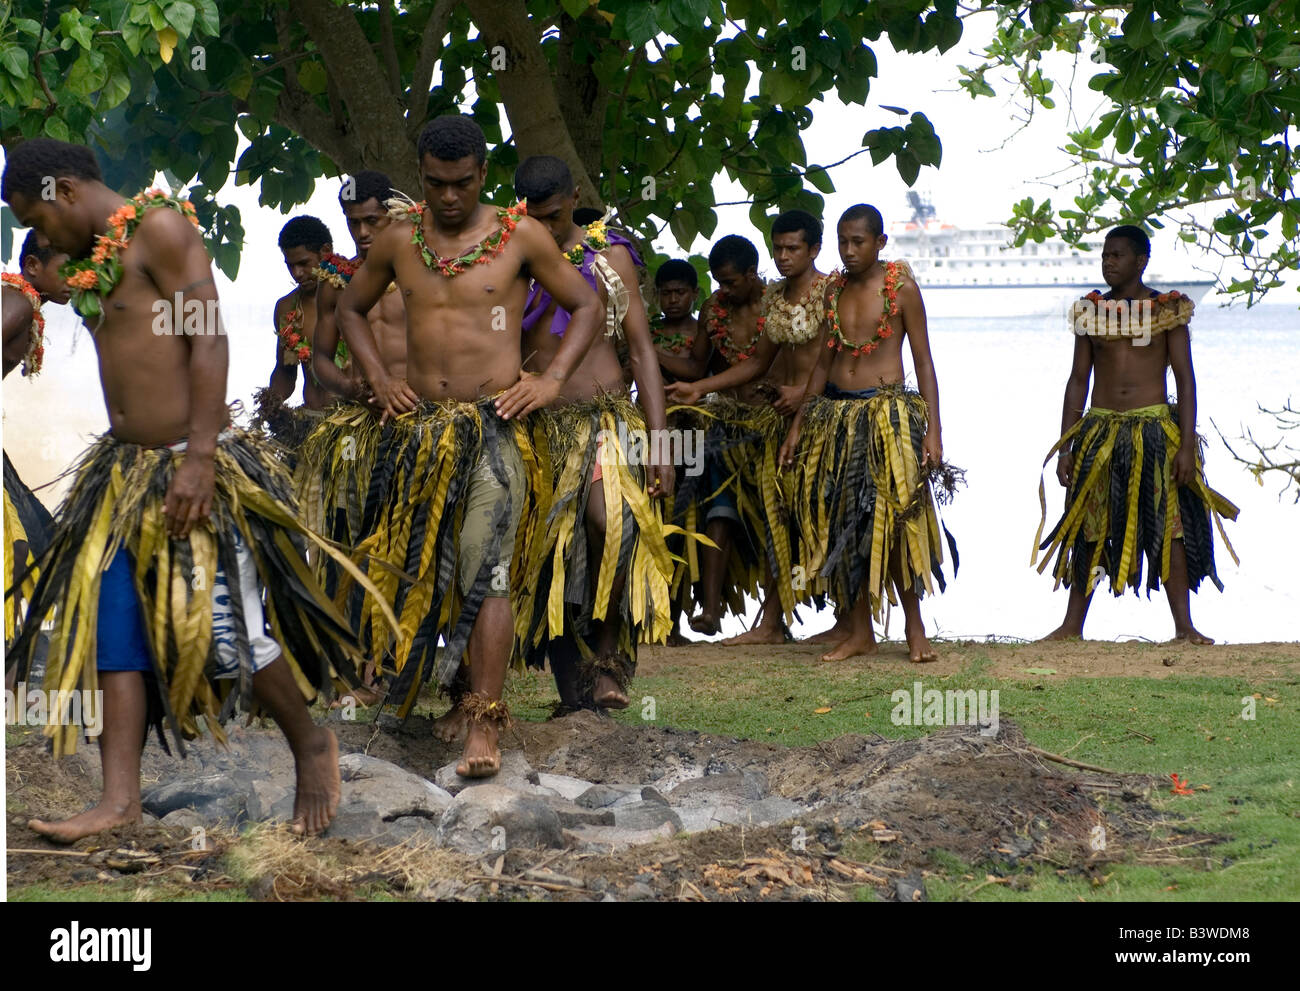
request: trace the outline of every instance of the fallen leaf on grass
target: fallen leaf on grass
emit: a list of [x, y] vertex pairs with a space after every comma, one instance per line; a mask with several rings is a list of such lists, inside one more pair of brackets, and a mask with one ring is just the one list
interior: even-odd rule
[[1053, 675], [1058, 673], [1056, 669], [1041, 667], [1032, 667], [1021, 669], [1023, 672], [1038, 675]]
[[1181, 795], [1193, 795], [1194, 791], [1189, 786], [1189, 781], [1181, 780], [1178, 774], [1174, 773], [1170, 775], [1173, 782], [1173, 787], [1170, 794]]
[[814, 714], [826, 714], [832, 711], [832, 707], [821, 707], [814, 710]]

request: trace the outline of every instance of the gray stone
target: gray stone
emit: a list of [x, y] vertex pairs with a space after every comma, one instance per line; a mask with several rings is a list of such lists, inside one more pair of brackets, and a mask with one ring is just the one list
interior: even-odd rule
[[667, 793], [667, 801], [674, 807], [692, 800], [699, 801], [706, 797], [719, 801], [724, 795], [736, 801], [745, 798], [745, 782], [740, 772], [708, 775], [683, 781]]
[[366, 807], [383, 821], [411, 815], [434, 817], [441, 815], [451, 804], [454, 798], [447, 791], [428, 781], [387, 761], [363, 754], [347, 754], [339, 760], [343, 780], [340, 812], [351, 807]]
[[564, 831], [564, 839], [577, 852], [612, 853], [634, 846], [650, 843], [670, 837], [675, 833], [674, 825], [668, 821], [654, 829], [636, 830], [602, 826], [586, 826]]
[[192, 809], [186, 808], [180, 808], [168, 813], [159, 821], [166, 826], [186, 829], [199, 828], [207, 828], [211, 823]]
[[219, 822], [234, 824], [248, 820], [247, 801], [251, 785], [230, 774], [214, 774], [200, 777], [175, 779], [161, 783], [147, 791], [142, 797], [143, 809], [161, 819], [176, 810], [186, 808], [192, 809], [209, 825]]
[[249, 819], [256, 821], [287, 821], [291, 818], [294, 800], [294, 782], [272, 778], [265, 780], [255, 780], [251, 782], [247, 803]]
[[602, 825], [611, 826], [615, 825], [615, 812], [611, 809], [587, 809], [558, 797], [549, 797], [544, 799], [558, 816], [562, 827], [569, 828], [585, 825]]
[[539, 772], [537, 784], [542, 787], [549, 789], [571, 802], [592, 787], [591, 782], [569, 776]]
[[465, 778], [457, 774], [455, 768], [460, 761], [459, 757], [435, 771], [434, 783], [453, 796], [467, 788], [483, 786], [486, 782], [504, 786], [520, 792], [529, 791], [529, 785], [537, 785], [539, 776], [527, 761], [522, 751], [514, 750], [504, 750], [501, 757], [501, 766], [497, 775], [487, 778]]
[[654, 890], [648, 885], [644, 883], [638, 882], [629, 886], [624, 893], [627, 900], [631, 901], [650, 900], [656, 897]]
[[752, 801], [756, 801], [766, 798], [769, 793], [769, 785], [766, 773], [759, 768], [750, 768], [742, 771], [742, 792], [745, 798]]
[[897, 902], [921, 902], [929, 900], [928, 898], [920, 872], [914, 872], [905, 877], [893, 879], [894, 892]]
[[463, 789], [443, 815], [438, 825], [438, 843], [473, 856], [481, 856], [489, 851], [515, 848], [562, 847], [564, 843], [559, 817], [544, 798], [516, 792], [499, 784], [484, 784]]
[[672, 825], [674, 833], [682, 828], [682, 820], [668, 805], [650, 801], [641, 801], [614, 810], [615, 824], [619, 829], [654, 829], [666, 823]]
[[646, 786], [641, 789], [641, 797], [643, 801], [655, 802], [660, 804], [667, 805], [668, 803], [662, 794], [652, 786]]
[[577, 805], [593, 809], [606, 808], [621, 804], [625, 805], [639, 800], [640, 789], [632, 786], [601, 784], [595, 784], [574, 800]]

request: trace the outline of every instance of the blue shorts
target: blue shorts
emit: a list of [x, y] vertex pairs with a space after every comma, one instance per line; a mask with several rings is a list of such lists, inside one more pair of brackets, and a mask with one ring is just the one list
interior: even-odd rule
[[730, 485], [722, 487], [730, 473], [719, 457], [708, 459], [705, 473], [707, 493], [718, 493], [711, 498], [705, 500], [705, 519], [706, 523], [716, 519], [727, 519], [740, 522], [736, 499]]
[[[99, 671], [152, 671], [154, 667], [140, 601], [134, 585], [132, 563], [128, 554], [120, 548], [101, 577], [97, 627], [97, 666]], [[235, 543], [244, 616], [254, 672], [262, 670], [280, 655], [279, 645], [266, 633], [260, 586], [253, 557], [237, 532]], [[216, 649], [215, 678], [236, 678], [239, 673], [236, 628], [225, 572], [218, 570], [212, 582], [212, 635]]]

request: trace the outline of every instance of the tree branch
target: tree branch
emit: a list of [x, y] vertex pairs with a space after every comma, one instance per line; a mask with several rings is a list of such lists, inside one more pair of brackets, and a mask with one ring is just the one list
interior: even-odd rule
[[448, 29], [454, 5], [450, 0], [438, 0], [425, 24], [407, 102], [407, 132], [413, 141], [423, 125], [431, 87], [434, 68], [442, 48], [442, 40]]
[[378, 4], [379, 10], [380, 38], [380, 46], [383, 56], [389, 85], [394, 94], [400, 95], [402, 91], [400, 68], [393, 32], [392, 11], [392, 0], [381, 0]]

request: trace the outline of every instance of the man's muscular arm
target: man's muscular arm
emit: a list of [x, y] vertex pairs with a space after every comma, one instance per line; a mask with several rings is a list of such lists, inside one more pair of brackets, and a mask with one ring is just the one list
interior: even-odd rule
[[[1087, 401], [1093, 361], [1091, 340], [1085, 335], [1077, 335], [1071, 371], [1065, 388], [1061, 432], [1062, 437], [1081, 418]], [[1057, 476], [1061, 486], [1069, 488], [1073, 471], [1073, 456], [1068, 449], [1063, 449], [1058, 456]]]
[[[660, 432], [651, 436], [666, 436], [666, 407], [664, 385], [644, 303], [638, 290], [638, 271], [625, 247], [617, 245], [608, 250], [606, 257], [629, 290], [631, 298], [622, 324], [629, 350], [629, 361], [649, 430]], [[669, 459], [660, 460], [659, 444], [654, 444], [651, 449], [647, 475], [648, 494], [652, 497], [671, 495], [675, 481], [675, 469]]]
[[[818, 359], [810, 371], [805, 396], [813, 396], [820, 395], [824, 392], [835, 353], [831, 349], [822, 347]], [[801, 404], [794, 415], [785, 441], [778, 454], [778, 462], [783, 467], [792, 467], [807, 406]]]
[[[169, 485], [164, 505], [170, 535], [181, 539], [210, 514], [215, 475], [214, 460], [218, 434], [227, 425], [226, 388], [228, 364], [228, 341], [217, 308], [209, 305], [219, 300], [210, 261], [199, 231], [184, 217], [169, 209], [153, 209], [142, 220], [134, 240], [140, 264], [156, 286], [162, 300], [172, 307], [179, 296], [183, 307], [192, 299], [203, 305], [204, 323], [201, 334], [181, 336], [190, 352], [188, 389], [190, 412], [186, 452]], [[182, 313], [172, 313], [173, 334], [180, 330]], [[216, 313], [215, 325], [208, 325], [208, 313]]]
[[4, 365], [6, 374], [21, 361], [29, 346], [31, 325], [34, 313], [31, 304], [22, 293], [5, 286], [3, 290], [3, 347]]
[[938, 385], [928, 338], [928, 327], [922, 298], [919, 290], [911, 280], [904, 280], [898, 290], [904, 327], [910, 344], [919, 391], [928, 408], [927, 418], [928, 422], [927, 431], [923, 444], [923, 460], [938, 464], [942, 459], [941, 426]]
[[678, 402], [689, 404], [697, 403], [705, 395], [711, 392], [719, 392], [739, 387], [749, 383], [767, 373], [779, 352], [779, 346], [764, 334], [759, 337], [755, 354], [748, 359], [737, 361], [723, 372], [688, 383], [675, 383], [667, 387], [670, 398]]
[[1166, 337], [1170, 365], [1176, 385], [1181, 439], [1173, 464], [1174, 481], [1181, 485], [1191, 483], [1196, 475], [1196, 437], [1197, 395], [1190, 346], [1190, 337], [1187, 325], [1167, 331]]
[[277, 301], [273, 311], [273, 323], [275, 331], [275, 362], [268, 386], [271, 396], [279, 403], [285, 403], [293, 394], [296, 386], [298, 361], [290, 365], [283, 364], [284, 345], [279, 336], [284, 311], [289, 305], [289, 296]]
[[380, 300], [388, 285], [395, 278], [393, 247], [410, 236], [407, 224], [392, 223], [375, 237], [365, 263], [359, 267], [339, 298], [334, 311], [334, 316], [353, 356], [373, 390], [377, 407], [383, 410], [383, 420], [415, 409], [420, 398], [404, 379], [389, 377], [366, 316]]
[[[336, 305], [342, 292], [330, 283], [322, 279], [317, 290], [317, 318], [312, 345], [312, 372], [320, 385], [331, 393], [348, 398], [357, 398], [356, 383], [334, 363], [340, 334]], [[367, 322], [367, 333], [374, 339]]]
[[496, 400], [496, 409], [503, 419], [521, 416], [552, 402], [559, 396], [562, 388], [579, 365], [604, 325], [604, 308], [598, 296], [575, 267], [563, 257], [550, 234], [535, 220], [525, 217], [520, 219], [513, 236], [522, 248], [522, 263], [534, 278], [571, 317], [561, 344], [542, 375], [521, 374], [521, 379]]

